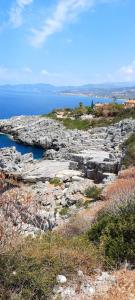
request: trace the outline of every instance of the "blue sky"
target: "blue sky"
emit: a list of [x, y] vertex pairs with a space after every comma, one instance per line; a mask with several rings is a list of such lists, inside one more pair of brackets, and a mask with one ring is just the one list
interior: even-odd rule
[[0, 84], [31, 83], [43, 82], [58, 85], [77, 85], [91, 83], [116, 82], [123, 81], [135, 81], [135, 0], [5, 0], [0, 0]]

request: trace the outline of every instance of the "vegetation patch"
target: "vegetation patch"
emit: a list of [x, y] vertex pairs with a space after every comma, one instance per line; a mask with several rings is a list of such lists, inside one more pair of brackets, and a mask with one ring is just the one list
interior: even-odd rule
[[54, 177], [54, 178], [50, 180], [50, 184], [54, 185], [56, 187], [61, 185], [62, 184], [61, 180], [57, 177]]
[[[72, 129], [72, 130], [76, 129], [81, 130], [87, 130], [91, 128], [98, 127], [105, 127], [111, 125], [112, 125], [126, 118], [131, 118], [135, 119], [135, 109], [133, 108], [125, 109], [125, 108], [122, 104], [114, 103], [107, 104], [102, 107], [96, 109], [94, 104], [92, 102], [91, 106], [85, 106], [81, 101], [79, 105], [79, 106], [72, 109], [71, 108], [59, 109], [54, 110], [48, 114], [46, 115], [42, 115], [42, 117], [46, 117], [51, 118], [63, 123], [64, 126], [68, 129]], [[95, 117], [91, 120], [81, 120], [80, 116], [87, 115], [88, 115], [91, 114]], [[61, 112], [62, 114], [61, 119], [59, 116]]]
[[89, 198], [91, 198], [96, 201], [96, 200], [100, 200], [102, 191], [102, 189], [95, 186], [91, 187], [90, 187], [85, 190], [85, 196]]
[[91, 203], [91, 200], [86, 200], [83, 205], [85, 209], [87, 209]]
[[99, 215], [95, 223], [92, 227], [88, 232], [88, 237], [90, 241], [97, 245], [103, 254], [105, 258], [106, 266], [110, 268], [111, 267], [120, 267], [122, 263], [127, 262], [132, 264], [135, 260], [135, 195], [129, 201], [125, 201], [125, 204], [119, 206], [117, 211], [103, 212]]
[[87, 120], [83, 120], [75, 119], [73, 120], [69, 118], [65, 118], [67, 119], [63, 119], [63, 124], [66, 128], [71, 129], [86, 130], [90, 128], [90, 122]]
[[1, 299], [16, 299], [20, 300], [37, 299], [50, 299], [54, 285], [56, 284], [56, 278], [58, 274], [62, 274], [69, 278], [76, 274], [79, 268], [85, 272], [91, 273], [92, 268], [99, 266], [96, 248], [89, 244], [88, 239], [84, 236], [73, 237], [67, 239], [55, 234], [50, 233], [41, 237], [24, 239], [26, 240], [15, 248], [9, 249], [4, 253], [0, 253], [0, 291]]
[[83, 207], [84, 205], [84, 201], [85, 200], [81, 199], [76, 202], [76, 206], [78, 209]]
[[59, 212], [59, 213], [61, 216], [65, 216], [69, 214], [69, 207], [63, 207]]
[[131, 135], [128, 140], [124, 143], [125, 151], [125, 155], [123, 163], [126, 167], [133, 166], [135, 166], [135, 133]]

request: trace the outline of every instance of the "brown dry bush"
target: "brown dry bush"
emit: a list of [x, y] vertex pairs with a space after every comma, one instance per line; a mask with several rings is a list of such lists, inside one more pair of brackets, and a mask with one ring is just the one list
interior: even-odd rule
[[[10, 178], [1, 173], [0, 176], [0, 252], [3, 252], [5, 248], [8, 248], [12, 243], [12, 245], [16, 244], [22, 231], [23, 226], [30, 223], [31, 222], [32, 212], [33, 214], [33, 219], [38, 210], [38, 208], [33, 201], [32, 195], [28, 192], [26, 191], [24, 187], [13, 178], [12, 177]], [[34, 219], [33, 222], [34, 224]]]
[[115, 201], [119, 202], [119, 203], [124, 201], [135, 193], [135, 168], [131, 168], [120, 172], [118, 179], [117, 179], [106, 187], [103, 194], [105, 200], [110, 201]]
[[92, 300], [130, 300], [134, 300], [135, 298], [135, 271], [125, 270], [121, 270], [113, 273], [116, 278], [117, 282], [116, 285], [111, 288], [110, 289], [109, 291], [104, 294], [104, 296], [97, 296], [92, 298]]
[[62, 236], [70, 238], [81, 234], [87, 231], [91, 224], [91, 216], [89, 217], [88, 215], [87, 218], [84, 214], [79, 213], [76, 215], [74, 215], [69, 219], [70, 220], [66, 223], [61, 227], [58, 230], [56, 229]]

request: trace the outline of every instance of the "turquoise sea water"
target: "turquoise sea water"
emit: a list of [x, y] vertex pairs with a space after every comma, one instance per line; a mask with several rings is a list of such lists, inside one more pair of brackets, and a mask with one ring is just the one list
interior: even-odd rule
[[0, 148], [11, 147], [16, 147], [16, 150], [22, 154], [31, 153], [33, 153], [33, 158], [36, 159], [41, 159], [43, 155], [43, 154], [45, 151], [44, 149], [33, 146], [34, 147], [18, 143], [12, 140], [9, 136], [4, 134], [0, 134]]

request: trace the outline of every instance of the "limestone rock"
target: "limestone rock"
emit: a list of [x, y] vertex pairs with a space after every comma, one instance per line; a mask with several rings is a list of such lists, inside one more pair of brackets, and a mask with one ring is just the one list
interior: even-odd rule
[[67, 278], [63, 275], [57, 275], [57, 278], [56, 279], [58, 283], [63, 284], [67, 282]]

